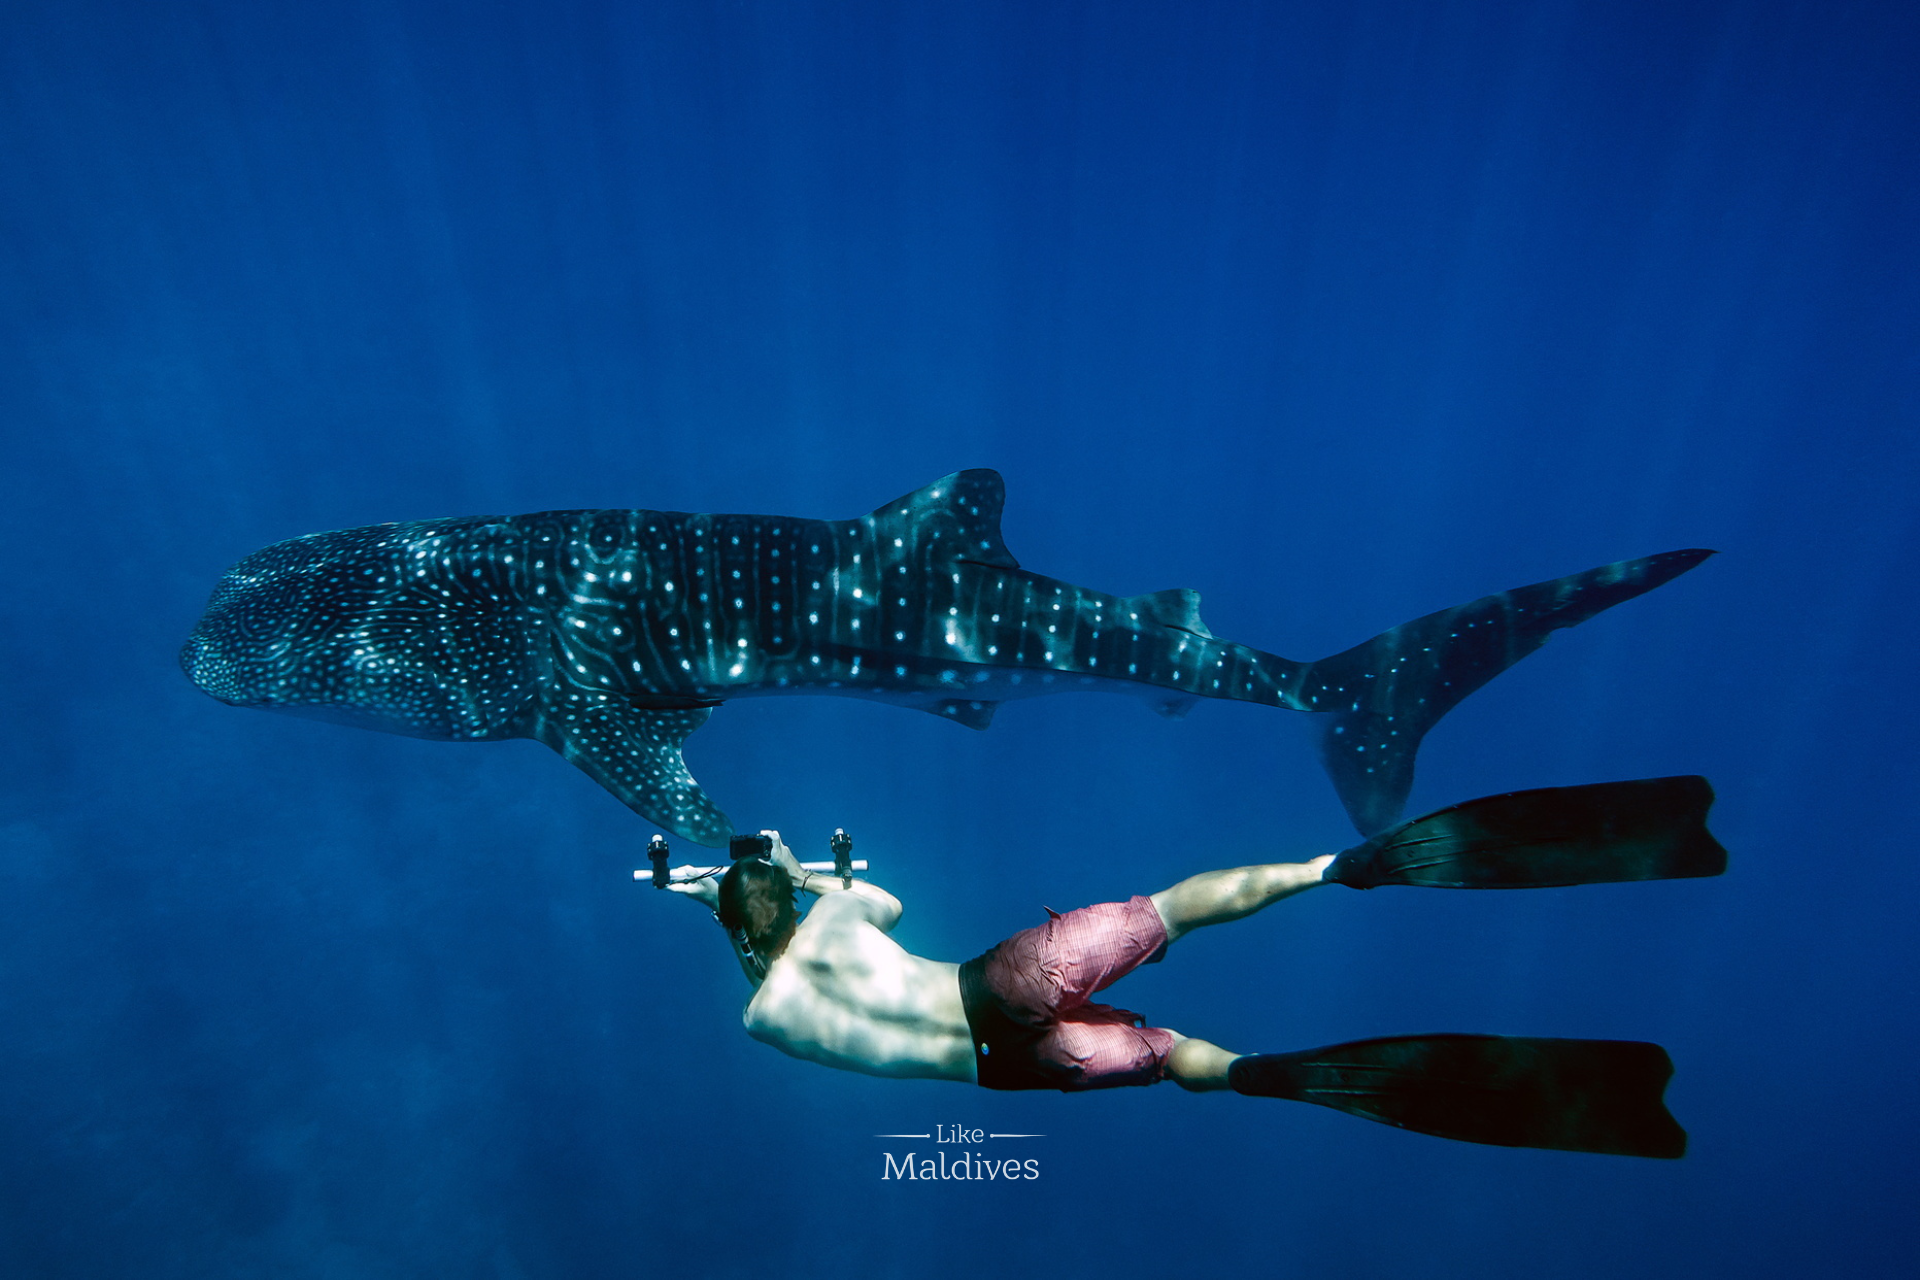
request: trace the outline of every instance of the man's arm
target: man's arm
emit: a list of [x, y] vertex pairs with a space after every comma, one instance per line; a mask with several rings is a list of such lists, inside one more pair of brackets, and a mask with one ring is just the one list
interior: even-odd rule
[[[761, 833], [772, 838], [772, 856], [774, 863], [786, 869], [796, 888], [815, 895], [846, 894], [858, 899], [860, 912], [881, 931], [890, 932], [902, 916], [903, 906], [896, 897], [876, 885], [856, 879], [848, 883], [830, 873], [805, 871], [777, 833], [769, 830]], [[841, 910], [854, 909], [842, 906]]]
[[[847, 893], [858, 899], [860, 912], [882, 932], [890, 932], [902, 915], [903, 905], [891, 894], [876, 885], [856, 879], [849, 885], [830, 873], [806, 872], [775, 831], [761, 832], [772, 839], [772, 861], [787, 871], [796, 888], [817, 896]], [[667, 885], [668, 890], [695, 899], [714, 911], [718, 908], [718, 875], [696, 879], [674, 879]], [[691, 864], [671, 869], [675, 877], [692, 874], [696, 869]]]
[[[718, 904], [718, 875], [691, 879], [671, 879], [666, 888], [670, 891], [690, 897], [717, 912]], [[689, 876], [700, 869], [690, 864], [671, 869], [669, 874], [674, 877]]]

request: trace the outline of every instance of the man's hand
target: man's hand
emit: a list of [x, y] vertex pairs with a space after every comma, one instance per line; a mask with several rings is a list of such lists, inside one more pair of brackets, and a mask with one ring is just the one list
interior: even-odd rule
[[797, 889], [809, 874], [800, 865], [799, 861], [785, 844], [778, 831], [768, 829], [759, 833], [771, 839], [771, 860], [773, 864], [786, 870]]
[[[775, 830], [768, 829], [759, 833], [771, 840], [769, 856], [772, 863], [786, 870], [796, 889], [805, 887], [808, 892], [819, 894], [840, 889], [843, 885], [837, 877], [804, 871], [799, 861]], [[689, 864], [671, 869], [670, 875], [675, 877], [666, 887], [671, 891], [695, 898], [714, 910], [718, 908], [718, 875], [696, 879], [689, 878], [702, 869]]]
[[[685, 895], [700, 901], [710, 909], [718, 910], [718, 877], [711, 876], [694, 879], [674, 879], [666, 887], [668, 891]], [[671, 869], [670, 876], [692, 875], [701, 869], [689, 864]]]

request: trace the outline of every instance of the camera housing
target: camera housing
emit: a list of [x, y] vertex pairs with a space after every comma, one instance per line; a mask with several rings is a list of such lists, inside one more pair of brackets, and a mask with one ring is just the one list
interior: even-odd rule
[[772, 849], [772, 837], [762, 834], [732, 836], [729, 842], [729, 855], [731, 860], [736, 861], [748, 858], [770, 859]]

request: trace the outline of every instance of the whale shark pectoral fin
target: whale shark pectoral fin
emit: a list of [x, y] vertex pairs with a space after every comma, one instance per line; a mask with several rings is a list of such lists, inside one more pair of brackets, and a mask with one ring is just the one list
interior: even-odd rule
[[976, 730], [984, 730], [989, 727], [999, 704], [993, 701], [952, 699], [926, 706], [926, 710], [944, 719], [948, 719]]
[[1184, 719], [1196, 704], [1197, 699], [1193, 697], [1168, 697], [1151, 701], [1150, 705], [1155, 712], [1164, 718], [1175, 720]]
[[708, 719], [711, 708], [642, 708], [610, 699], [586, 709], [549, 712], [541, 717], [533, 737], [548, 745], [638, 813], [684, 839], [706, 846], [724, 846], [734, 831], [731, 824], [690, 775], [681, 752], [684, 739]]
[[867, 518], [877, 527], [897, 527], [904, 544], [919, 548], [935, 543], [936, 560], [951, 560], [1004, 569], [1019, 569], [1019, 564], [1005, 546], [1000, 528], [1005, 499], [1004, 481], [997, 471], [982, 468], [958, 471], [876, 509]]
[[1131, 612], [1137, 613], [1142, 621], [1150, 621], [1204, 638], [1215, 638], [1200, 617], [1200, 593], [1192, 589], [1177, 588], [1150, 593], [1128, 598], [1124, 603]]

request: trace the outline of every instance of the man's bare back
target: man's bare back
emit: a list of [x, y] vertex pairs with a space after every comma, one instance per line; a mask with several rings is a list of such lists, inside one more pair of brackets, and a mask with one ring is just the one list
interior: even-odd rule
[[[801, 921], [786, 949], [772, 961], [742, 1016], [748, 1034], [793, 1056], [837, 1068], [890, 1077], [976, 1081], [972, 1041], [960, 995], [957, 964], [914, 956], [888, 936], [903, 912], [899, 901], [880, 887], [856, 879], [848, 886], [837, 878], [804, 872], [776, 833], [770, 832], [773, 862], [786, 868], [796, 885], [821, 898]], [[671, 887], [706, 901], [705, 881]]]
[[743, 1015], [748, 1034], [789, 1054], [833, 1067], [892, 1077], [934, 1078], [970, 1082], [975, 1078], [972, 1045], [958, 985], [958, 965], [911, 955], [887, 934], [902, 911], [897, 900], [878, 887], [856, 881], [851, 889], [825, 894], [806, 916], [785, 952], [775, 960]]

